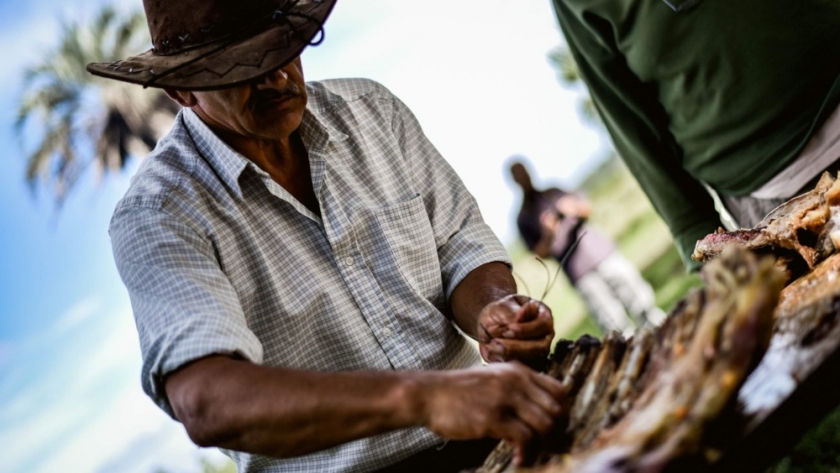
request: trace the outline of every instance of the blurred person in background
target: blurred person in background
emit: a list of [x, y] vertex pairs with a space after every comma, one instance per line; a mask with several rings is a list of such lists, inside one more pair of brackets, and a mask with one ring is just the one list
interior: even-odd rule
[[697, 269], [701, 264], [690, 259], [695, 243], [730, 219], [739, 227], [752, 227], [782, 202], [813, 188], [824, 169], [835, 173], [840, 167], [840, 41], [840, 2], [833, 0], [748, 0], [728, 1], [696, 0], [552, 0], [563, 33], [583, 79], [622, 159], [628, 166], [673, 235], [683, 260], [689, 269]]
[[[88, 64], [88, 71], [100, 76], [162, 89], [183, 108], [170, 131], [143, 162], [113, 216], [109, 230], [117, 267], [130, 295], [143, 355], [142, 386], [155, 403], [184, 426], [195, 444], [219, 447], [234, 459], [240, 472], [323, 471], [418, 471], [453, 472], [479, 465], [500, 438], [513, 443], [519, 463], [530, 441], [549, 432], [562, 410], [564, 386], [516, 361], [538, 364], [546, 360], [554, 333], [550, 310], [538, 301], [517, 294], [507, 252], [482, 219], [474, 198], [425, 136], [411, 111], [381, 84], [360, 78], [304, 83], [300, 53], [319, 38], [335, 0], [228, 0], [165, 2], [147, 0], [145, 8], [154, 48], [117, 62]], [[478, 352], [457, 329], [480, 342]]]
[[552, 257], [560, 263], [569, 281], [579, 293], [600, 327], [606, 331], [614, 330], [629, 336], [637, 327], [647, 324], [657, 326], [665, 319], [665, 313], [655, 305], [654, 292], [650, 285], [642, 277], [637, 268], [620, 253], [613, 242], [586, 223], [589, 215], [589, 203], [580, 193], [572, 193], [553, 187], [541, 190], [534, 187], [531, 177], [520, 156], [513, 156], [510, 166], [511, 176], [522, 192], [523, 199], [517, 218], [517, 226], [520, 234], [529, 250], [542, 258]]

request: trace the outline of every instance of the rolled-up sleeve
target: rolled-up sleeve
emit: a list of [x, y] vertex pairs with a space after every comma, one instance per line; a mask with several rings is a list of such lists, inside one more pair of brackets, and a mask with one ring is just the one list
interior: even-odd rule
[[261, 343], [249, 328], [235, 291], [218, 264], [211, 242], [182, 222], [158, 208], [125, 204], [118, 207], [112, 219], [109, 232], [117, 268], [130, 296], [140, 340], [143, 358], [142, 387], [158, 406], [174, 418], [174, 414], [166, 396], [163, 383], [167, 374], [190, 362], [214, 354], [237, 356], [257, 363], [261, 363], [263, 354]]
[[394, 132], [400, 142], [403, 155], [412, 168], [413, 184], [422, 197], [435, 235], [446, 297], [450, 297], [452, 292], [466, 275], [477, 267], [490, 262], [500, 262], [511, 266], [509, 255], [491, 228], [484, 222], [476, 201], [452, 168], [427, 138], [413, 113], [398, 99], [394, 97]]

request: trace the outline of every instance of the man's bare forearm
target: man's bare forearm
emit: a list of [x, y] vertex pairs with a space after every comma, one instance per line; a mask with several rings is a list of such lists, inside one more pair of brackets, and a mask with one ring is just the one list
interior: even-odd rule
[[561, 409], [559, 401], [565, 393], [563, 386], [554, 379], [539, 375], [519, 364], [497, 363], [491, 366], [449, 371], [418, 371], [316, 372], [267, 367], [222, 356], [214, 356], [199, 360], [171, 374], [167, 379], [165, 388], [176, 415], [196, 444], [203, 446], [213, 446], [283, 458], [307, 454], [357, 439], [412, 426], [424, 426], [440, 436], [451, 439], [473, 439], [490, 437], [508, 440], [520, 450], [533, 438], [548, 433]]
[[214, 446], [278, 457], [296, 456], [320, 450], [353, 440], [408, 426], [421, 424], [423, 407], [412, 392], [412, 386], [417, 383], [418, 373], [396, 372], [316, 372], [267, 367], [222, 356], [216, 356], [200, 360], [169, 376], [166, 388], [177, 417], [185, 426], [192, 440], [201, 446]]
[[478, 317], [481, 311], [489, 304], [516, 293], [516, 283], [508, 266], [497, 261], [480, 266], [469, 273], [454, 290], [450, 299], [450, 305], [454, 321], [459, 327], [463, 331], [472, 338], [479, 339]]

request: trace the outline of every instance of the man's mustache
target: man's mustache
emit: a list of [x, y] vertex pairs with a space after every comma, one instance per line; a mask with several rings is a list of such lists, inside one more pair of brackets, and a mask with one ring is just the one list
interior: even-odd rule
[[249, 108], [253, 111], [260, 111], [268, 107], [271, 102], [301, 95], [300, 87], [296, 84], [291, 82], [286, 84], [283, 88], [277, 89], [266, 89], [255, 92], [251, 97], [249, 101]]

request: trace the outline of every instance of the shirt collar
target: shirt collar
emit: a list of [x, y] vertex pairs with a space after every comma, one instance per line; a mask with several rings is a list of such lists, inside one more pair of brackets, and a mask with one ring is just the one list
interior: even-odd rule
[[348, 136], [324, 123], [324, 121], [315, 110], [307, 107], [304, 112], [299, 130], [302, 139], [308, 151], [313, 152], [323, 152], [328, 146], [330, 142], [339, 142], [348, 138]]
[[[247, 167], [256, 165], [233, 149], [216, 135], [191, 109], [185, 108], [182, 112], [183, 122], [185, 127], [195, 144], [198, 151], [225, 183], [241, 197], [242, 191], [239, 183], [239, 179], [242, 173]], [[345, 140], [348, 136], [324, 124], [324, 120], [308, 107], [304, 111], [299, 131], [312, 160], [312, 153], [325, 153], [330, 142], [339, 142]]]
[[183, 122], [199, 153], [226, 185], [232, 189], [241, 197], [242, 193], [239, 183], [239, 177], [244, 170], [251, 162], [234, 150], [217, 136], [198, 116], [195, 112], [188, 108], [182, 110]]

